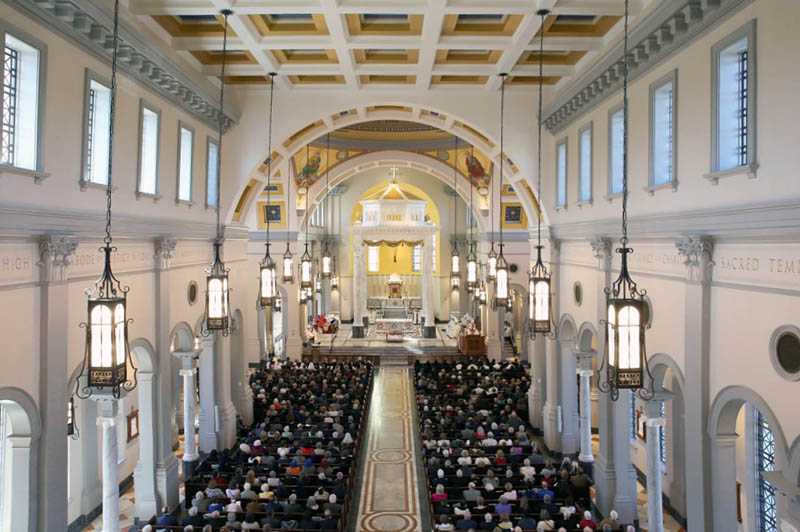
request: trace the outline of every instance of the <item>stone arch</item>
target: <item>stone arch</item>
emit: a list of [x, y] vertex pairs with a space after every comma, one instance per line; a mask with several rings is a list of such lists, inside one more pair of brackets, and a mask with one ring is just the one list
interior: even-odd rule
[[42, 429], [40, 416], [35, 402], [28, 393], [17, 387], [0, 387], [0, 401], [11, 425], [6, 440], [7, 449], [11, 449], [6, 469], [9, 473], [3, 480], [2, 496], [7, 497], [6, 502], [15, 511], [9, 512], [9, 522], [0, 521], [0, 525], [7, 525], [9, 530], [25, 532], [35, 532], [38, 528], [38, 454]]
[[[399, 120], [428, 125], [449, 133], [483, 151], [497, 164], [500, 160], [499, 141], [483, 127], [459, 113], [454, 113], [441, 108], [425, 108], [405, 102], [377, 100], [367, 104], [363, 112], [353, 113], [351, 107], [332, 109], [307, 121], [274, 144], [274, 152], [279, 158], [273, 166], [273, 173], [290, 177], [288, 162], [292, 155], [309, 143], [335, 130], [365, 122], [380, 120]], [[263, 163], [270, 155], [264, 154], [239, 184], [224, 218], [230, 223], [236, 215], [238, 220], [244, 219], [246, 213], [238, 212], [244, 191], [252, 189], [254, 183], [263, 187], [266, 183], [266, 177], [263, 172]], [[516, 169], [509, 161], [525, 161], [524, 153], [520, 153], [525, 147], [509, 148], [502, 159], [505, 175], [511, 184], [520, 179], [514, 179]], [[518, 195], [530, 223], [538, 218], [533, 203], [542, 204], [536, 196], [535, 187], [529, 186], [533, 201], [524, 194]], [[248, 204], [244, 210], [253, 208], [252, 194], [247, 193], [244, 203]], [[521, 168], [516, 175], [533, 174], [533, 169]], [[543, 223], [548, 224], [547, 213], [542, 210]], [[397, 110], [402, 108], [414, 109], [410, 112]], [[453, 175], [451, 169], [447, 175]]]
[[138, 369], [139, 435], [139, 458], [134, 471], [135, 509], [137, 517], [146, 520], [157, 514], [161, 506], [156, 481], [156, 452], [159, 433], [156, 413], [159, 409], [157, 404], [158, 390], [158, 372], [159, 362], [157, 352], [146, 338], [137, 338], [130, 343], [130, 352], [135, 360]]
[[190, 324], [184, 321], [182, 321], [175, 325], [170, 334], [170, 343], [171, 351], [193, 351], [195, 334]]
[[593, 346], [593, 341], [598, 338], [598, 333], [596, 328], [593, 323], [586, 321], [581, 324], [576, 335], [576, 345], [579, 351], [586, 353], [593, 352], [597, 353], [597, 350]]
[[[737, 418], [742, 407], [747, 404], [758, 410], [767, 419], [775, 440], [775, 471], [786, 471], [789, 466], [787, 442], [779, 421], [766, 401], [756, 392], [744, 386], [727, 386], [718, 393], [711, 406], [708, 424], [708, 430], [711, 441], [711, 463], [713, 498], [712, 502], [713, 520], [713, 530], [720, 532], [736, 529], [736, 495], [735, 491], [736, 463], [736, 440], [739, 436], [736, 432]], [[781, 501], [779, 501], [779, 513], [781, 513]]]

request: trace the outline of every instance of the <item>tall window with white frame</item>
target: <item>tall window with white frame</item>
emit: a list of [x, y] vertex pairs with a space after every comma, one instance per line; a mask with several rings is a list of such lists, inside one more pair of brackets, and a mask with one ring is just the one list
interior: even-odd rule
[[608, 190], [609, 196], [621, 195], [623, 191], [623, 150], [624, 122], [623, 109], [620, 108], [611, 112], [609, 119], [609, 159]]
[[91, 183], [104, 186], [108, 184], [108, 170], [109, 148], [108, 133], [110, 122], [110, 102], [111, 92], [108, 84], [96, 79], [90, 75], [87, 80], [85, 100], [84, 166], [82, 180], [87, 183]]
[[206, 203], [207, 207], [214, 208], [218, 206], [217, 190], [218, 170], [219, 146], [217, 142], [209, 138], [207, 144], [207, 164], [206, 197]]
[[675, 110], [675, 76], [671, 76], [667, 79], [654, 85], [651, 89], [650, 97], [651, 115], [650, 133], [651, 151], [650, 186], [654, 188], [673, 183], [675, 178], [675, 142], [674, 138]]
[[367, 271], [371, 273], [375, 273], [379, 271], [380, 265], [380, 246], [367, 246]]
[[579, 203], [591, 203], [592, 199], [592, 123], [579, 130]]
[[140, 128], [139, 151], [139, 171], [137, 193], [154, 196], [158, 193], [158, 170], [159, 148], [160, 116], [160, 112], [142, 103], [140, 107]]
[[755, 85], [754, 75], [755, 41], [754, 22], [752, 22], [713, 48], [714, 76], [714, 129], [712, 133], [714, 140], [713, 171], [722, 172], [754, 164], [755, 155], [754, 112], [755, 99], [753, 92]]
[[757, 477], [756, 488], [756, 520], [759, 532], [777, 532], [777, 501], [774, 487], [764, 478], [763, 471], [773, 471], [775, 467], [775, 438], [767, 420], [760, 412], [756, 410], [755, 421], [755, 468]]
[[178, 186], [177, 199], [178, 201], [190, 203], [192, 199], [193, 145], [194, 147], [194, 131], [180, 124], [179, 129], [179, 138], [178, 147], [179, 151], [178, 160]]
[[556, 208], [565, 208], [567, 204], [567, 143], [565, 139], [557, 144], [556, 149]]
[[31, 170], [39, 170], [39, 98], [41, 55], [40, 49], [6, 32], [3, 45], [2, 110], [2, 118], [0, 122], [0, 164]]

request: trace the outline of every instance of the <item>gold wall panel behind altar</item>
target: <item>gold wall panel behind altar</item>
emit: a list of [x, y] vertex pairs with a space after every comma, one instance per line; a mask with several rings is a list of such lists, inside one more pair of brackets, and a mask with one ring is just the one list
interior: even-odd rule
[[502, 227], [505, 229], [527, 229], [528, 225], [527, 217], [521, 203], [517, 202], [511, 202], [507, 203], [502, 203], [502, 210], [503, 214], [502, 219]]
[[270, 213], [270, 229], [279, 229], [286, 228], [286, 209], [284, 201], [276, 201], [267, 203], [266, 201], [260, 201], [257, 203], [258, 223], [258, 228], [261, 230], [266, 230], [266, 213], [268, 209]]
[[510, 184], [504, 184], [502, 190], [502, 196], [507, 197], [507, 196], [516, 197], [516, 192], [514, 186]]
[[389, 275], [393, 273], [401, 275], [420, 275], [420, 272], [414, 272], [412, 265], [412, 255], [413, 247], [404, 245], [393, 247], [386, 245], [381, 245], [379, 256], [379, 271], [370, 273], [377, 275]]

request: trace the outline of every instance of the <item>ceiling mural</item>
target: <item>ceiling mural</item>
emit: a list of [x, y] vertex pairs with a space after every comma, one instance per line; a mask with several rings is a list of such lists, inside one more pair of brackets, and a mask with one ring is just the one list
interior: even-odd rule
[[425, 155], [439, 160], [458, 170], [465, 177], [469, 178], [477, 189], [488, 189], [494, 163], [483, 151], [459, 139], [457, 150], [454, 135], [429, 125], [401, 120], [374, 120], [341, 128], [330, 134], [318, 138], [295, 152], [291, 159], [291, 169], [300, 190], [311, 187], [318, 179], [324, 178], [327, 171], [348, 160], [366, 153], [389, 150], [404, 151]]

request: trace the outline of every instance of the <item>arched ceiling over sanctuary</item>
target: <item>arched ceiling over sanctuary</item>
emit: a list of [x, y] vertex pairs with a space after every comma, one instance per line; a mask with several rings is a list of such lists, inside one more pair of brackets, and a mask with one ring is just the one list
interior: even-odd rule
[[459, 139], [457, 145], [455, 135], [424, 123], [401, 120], [374, 120], [346, 126], [318, 138], [296, 151], [291, 160], [292, 172], [299, 187], [310, 187], [318, 180], [324, 177], [327, 170], [353, 158], [372, 152], [392, 150], [416, 153], [437, 159], [452, 167], [456, 166], [461, 174], [470, 178], [474, 186], [480, 189], [488, 188], [494, 165], [490, 158], [481, 150]]
[[[545, 43], [543, 84], [554, 85], [574, 77], [581, 61], [588, 61], [608, 44], [609, 35], [623, 14], [623, 0], [490, 0], [430, 2], [423, 0], [357, 2], [350, 0], [298, 0], [294, 2], [266, 0], [234, 2], [230, 22], [229, 49], [234, 51], [234, 61], [228, 66], [226, 80], [230, 84], [265, 84], [270, 71], [278, 72], [281, 82], [293, 87], [365, 89], [390, 86], [426, 89], [439, 86], [468, 86], [498, 89], [500, 72], [509, 71], [511, 85], [538, 85], [538, 36], [544, 31]], [[207, 76], [219, 76], [222, 33], [219, 3], [208, 0], [131, 0], [129, 8]], [[543, 23], [535, 13], [540, 6], [552, 10]], [[651, 0], [634, 1], [633, 14], [638, 14]]]

